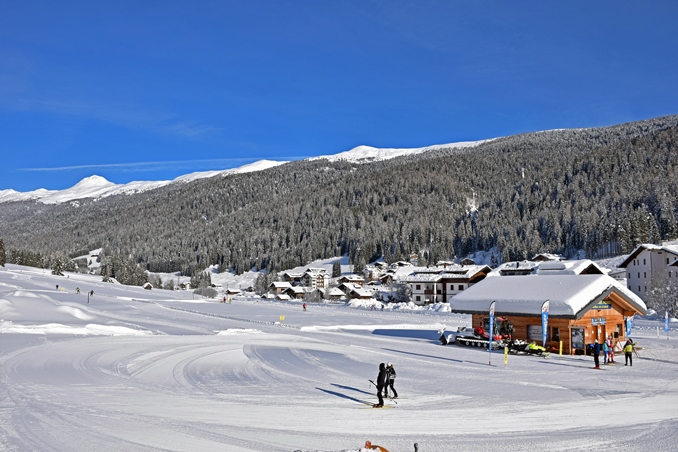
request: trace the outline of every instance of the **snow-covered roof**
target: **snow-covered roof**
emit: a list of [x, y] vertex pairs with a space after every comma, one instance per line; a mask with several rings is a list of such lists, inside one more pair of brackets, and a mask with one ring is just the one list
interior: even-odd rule
[[370, 290], [365, 289], [361, 288], [355, 288], [350, 291], [351, 294], [355, 294], [362, 298], [368, 298], [373, 296], [373, 292]]
[[270, 286], [268, 287], [281, 288], [290, 288], [292, 287], [290, 283], [288, 282], [272, 282]]
[[570, 318], [579, 318], [587, 308], [614, 292], [629, 308], [644, 315], [647, 309], [645, 303], [636, 295], [618, 282], [606, 275], [559, 275], [547, 276], [528, 275], [511, 277], [493, 277], [485, 279], [450, 299], [451, 312], [468, 313], [488, 312], [491, 302], [496, 301], [495, 312], [499, 314], [540, 315], [543, 302], [549, 299], [549, 315]]
[[672, 254], [678, 257], [678, 245], [670, 244], [663, 245], [647, 244], [641, 244], [618, 266], [621, 268], [626, 268], [630, 262], [634, 260], [643, 250], [656, 251], [664, 251]]
[[351, 281], [364, 281], [364, 278], [361, 276], [354, 274], [347, 274], [349, 275], [344, 275], [338, 278], [341, 280], [341, 279], [345, 279]]
[[488, 273], [492, 270], [486, 265], [472, 265], [462, 266], [457, 265], [450, 267], [417, 267], [408, 275], [399, 279], [407, 283], [426, 282], [436, 282], [442, 279], [470, 279], [479, 273], [484, 271]]
[[536, 269], [535, 273], [538, 275], [553, 275], [557, 274], [564, 275], [579, 275], [583, 273], [590, 274], [606, 274], [597, 264], [590, 260], [586, 259], [581, 260], [551, 261], [541, 262]]
[[532, 257], [531, 261], [539, 262], [540, 261], [558, 261], [563, 260], [563, 256], [550, 253], [539, 253]]
[[495, 276], [495, 275], [499, 276], [509, 274], [514, 274], [518, 273], [523, 274], [531, 273], [539, 264], [539, 263], [531, 261], [514, 261], [510, 262], [506, 262], [500, 265], [493, 270], [490, 275]]

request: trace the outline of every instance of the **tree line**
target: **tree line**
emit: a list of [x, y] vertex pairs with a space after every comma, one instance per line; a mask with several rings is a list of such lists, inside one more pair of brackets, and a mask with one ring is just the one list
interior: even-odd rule
[[122, 256], [133, 265], [151, 272], [179, 272], [188, 276], [198, 275], [210, 265], [238, 274], [251, 270], [283, 271], [315, 260], [347, 255], [356, 272], [380, 256], [388, 262], [406, 259], [415, 252], [423, 263], [454, 259], [480, 251], [492, 252], [494, 263], [526, 259], [536, 253], [549, 252], [575, 258], [582, 251], [590, 258], [627, 253], [640, 243], [654, 243], [678, 236], [678, 154], [674, 145], [678, 136], [678, 115], [611, 127], [531, 133], [493, 140], [472, 148], [439, 150], [372, 163], [318, 160], [293, 162], [259, 172], [216, 177], [172, 185], [143, 193], [48, 206], [33, 202], [5, 203], [0, 210], [0, 234], [6, 239], [10, 257], [26, 260], [39, 257], [44, 260], [103, 247], [109, 256]]

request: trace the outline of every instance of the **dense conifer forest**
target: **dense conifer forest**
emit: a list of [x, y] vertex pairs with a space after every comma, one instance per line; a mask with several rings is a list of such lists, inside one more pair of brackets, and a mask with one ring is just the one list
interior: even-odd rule
[[124, 256], [153, 272], [176, 272], [193, 275], [214, 263], [223, 271], [239, 273], [252, 269], [283, 270], [321, 259], [347, 254], [357, 270], [380, 256], [390, 263], [417, 254], [423, 263], [466, 256], [476, 251], [493, 251], [494, 262], [525, 259], [538, 252], [551, 252], [573, 257], [583, 250], [588, 258], [627, 253], [639, 243], [655, 243], [678, 236], [678, 152], [674, 145], [678, 138], [678, 115], [604, 128], [548, 131], [496, 139], [472, 148], [438, 150], [371, 163], [318, 160], [292, 162], [260, 172], [222, 176], [171, 185], [148, 192], [53, 205], [30, 202], [0, 203], [0, 235], [4, 240], [8, 262], [35, 260], [52, 261], [63, 254], [73, 257], [101, 247], [107, 256]]

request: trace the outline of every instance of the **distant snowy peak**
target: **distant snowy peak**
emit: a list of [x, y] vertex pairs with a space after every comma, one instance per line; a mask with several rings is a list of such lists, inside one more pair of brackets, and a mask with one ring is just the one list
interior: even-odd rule
[[133, 194], [156, 189], [173, 183], [186, 182], [220, 175], [225, 176], [232, 174], [245, 173], [264, 170], [287, 162], [282, 162], [267, 160], [261, 160], [238, 168], [216, 171], [197, 172], [181, 176], [171, 181], [135, 181], [125, 184], [115, 184], [100, 176], [96, 175], [86, 177], [72, 187], [62, 190], [52, 190], [40, 189], [29, 192], [18, 192], [12, 189], [0, 190], [0, 203], [5, 202], [35, 200], [45, 204], [58, 204], [84, 198], [103, 198], [109, 196], [123, 194]]
[[115, 184], [109, 181], [103, 177], [96, 175], [92, 175], [94, 176], [87, 177], [83, 179], [72, 188], [73, 189], [87, 190], [90, 189], [98, 189], [115, 185]]
[[320, 156], [307, 159], [310, 160], [326, 159], [332, 161], [344, 160], [359, 163], [363, 163], [386, 160], [405, 155], [414, 155], [429, 151], [440, 149], [452, 149], [471, 148], [487, 142], [492, 141], [492, 139], [486, 140], [467, 142], [461, 142], [423, 147], [419, 148], [377, 148], [365, 145], [361, 145], [347, 151], [332, 155]]

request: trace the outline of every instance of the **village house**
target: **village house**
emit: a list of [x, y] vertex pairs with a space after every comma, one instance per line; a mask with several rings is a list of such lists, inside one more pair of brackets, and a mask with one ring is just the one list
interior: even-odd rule
[[225, 294], [230, 296], [237, 295], [241, 293], [241, 290], [239, 289], [231, 288], [227, 287], [227, 288], [224, 292]]
[[293, 286], [288, 282], [273, 282], [269, 285], [268, 289], [268, 293], [275, 297], [284, 293]]
[[431, 303], [441, 303], [448, 302], [454, 296], [460, 293], [483, 279], [491, 272], [491, 268], [486, 265], [476, 265], [458, 266], [443, 268], [424, 268], [418, 269], [401, 281], [409, 285], [412, 302], [418, 305], [423, 305]]
[[374, 293], [370, 290], [368, 290], [358, 286], [354, 286], [356, 287], [348, 291], [347, 297], [350, 299], [370, 299], [374, 297]]
[[304, 273], [301, 278], [301, 284], [314, 289], [319, 288], [323, 289], [328, 287], [329, 283], [330, 277], [326, 269], [318, 268], [308, 268]]
[[363, 286], [365, 281], [366, 280], [362, 277], [357, 275], [345, 275], [338, 278], [337, 281], [338, 284], [347, 283], [353, 284], [357, 286]]
[[658, 285], [665, 285], [669, 282], [674, 281], [678, 282], [675, 276], [675, 271], [671, 271], [670, 268], [678, 259], [678, 243], [674, 242], [666, 242], [662, 245], [644, 244], [637, 247], [618, 267], [626, 269], [627, 287], [642, 299], [647, 301], [654, 287]]
[[292, 286], [285, 290], [284, 293], [288, 295], [291, 299], [303, 299], [306, 295], [308, 291], [308, 288], [304, 287], [296, 286]]
[[346, 298], [346, 294], [336, 287], [332, 288], [328, 288], [325, 292], [323, 297], [327, 300], [334, 301], [338, 301]]
[[491, 303], [495, 302], [495, 317], [504, 317], [514, 326], [513, 338], [536, 342], [541, 345], [542, 339], [542, 308], [548, 300], [547, 347], [559, 350], [561, 341], [564, 354], [584, 354], [587, 345], [597, 340], [602, 343], [607, 336], [613, 336], [613, 343], [622, 343], [628, 335], [627, 321], [635, 315], [646, 315], [646, 304], [634, 293], [607, 275], [593, 274], [577, 275], [562, 275], [534, 275], [506, 277], [491, 276], [449, 300], [452, 313], [472, 314], [472, 326], [478, 326], [488, 316]]
[[283, 282], [288, 282], [292, 285], [297, 285], [301, 284], [301, 281], [304, 273], [300, 272], [296, 272], [287, 271], [279, 273], [279, 276]]
[[548, 253], [539, 253], [532, 257], [531, 261], [536, 262], [557, 261], [561, 261], [565, 259], [562, 256], [554, 254]]

